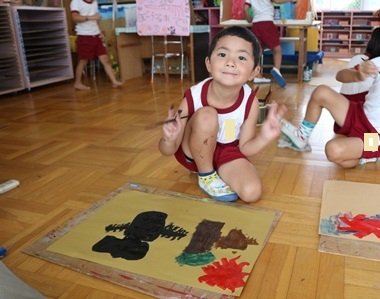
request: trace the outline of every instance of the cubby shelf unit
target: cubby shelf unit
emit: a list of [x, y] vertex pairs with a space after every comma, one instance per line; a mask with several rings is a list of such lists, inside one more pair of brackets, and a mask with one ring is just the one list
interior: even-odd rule
[[11, 8], [8, 4], [0, 4], [0, 95], [3, 94], [14, 92], [25, 89], [25, 88], [21, 66], [19, 58], [19, 52], [17, 42], [15, 36], [15, 32], [12, 21]]
[[16, 35], [20, 51], [20, 56], [23, 69], [25, 87], [29, 89], [34, 87], [48, 84], [71, 79], [73, 78], [73, 70], [72, 63], [65, 12], [63, 8], [38, 7], [20, 6], [12, 6], [13, 15], [13, 19], [16, 30]]
[[380, 18], [373, 15], [373, 11], [322, 11], [317, 13], [318, 20], [321, 20], [321, 26], [319, 42], [319, 49], [324, 52], [326, 57], [346, 58], [358, 54], [364, 53], [367, 43], [370, 38], [372, 31], [375, 27], [380, 25]]

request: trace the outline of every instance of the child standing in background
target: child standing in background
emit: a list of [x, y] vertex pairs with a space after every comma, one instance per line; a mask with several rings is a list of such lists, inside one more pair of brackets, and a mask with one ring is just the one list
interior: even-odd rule
[[101, 62], [107, 75], [112, 83], [113, 87], [117, 87], [123, 84], [115, 78], [109, 58], [107, 54], [107, 50], [104, 44], [104, 37], [100, 30], [98, 23], [100, 20], [100, 16], [98, 12], [98, 4], [96, 0], [72, 0], [70, 6], [73, 22], [76, 23], [75, 29], [77, 34], [76, 44], [76, 48], [79, 60], [76, 66], [74, 88], [80, 90], [88, 90], [91, 88], [83, 84], [81, 80], [84, 69], [89, 61], [96, 58]]
[[255, 132], [259, 109], [259, 104], [254, 92], [246, 83], [257, 75], [260, 69], [258, 65], [261, 53], [260, 44], [250, 30], [242, 27], [233, 26], [219, 32], [212, 41], [205, 61], [207, 69], [211, 76], [186, 91], [185, 96], [177, 110], [169, 109], [168, 120], [163, 126], [162, 137], [159, 142], [159, 149], [163, 155], [175, 155], [176, 159], [185, 167], [190, 170], [198, 173], [198, 186], [212, 198], [222, 201], [233, 201], [239, 198], [247, 202], [253, 202], [259, 199], [262, 191], [261, 182], [255, 167], [247, 158], [258, 153], [280, 134], [280, 124], [279, 120], [284, 113], [284, 107], [278, 108], [277, 104], [272, 105], [259, 133]]
[[[270, 73], [278, 84], [278, 85], [285, 88], [286, 82], [280, 71], [282, 60], [282, 52], [280, 42], [280, 35], [278, 29], [274, 23], [274, 8], [272, 2], [279, 4], [289, 2], [294, 2], [291, 0], [246, 0], [245, 5], [245, 16], [247, 21], [252, 23], [252, 31], [260, 41], [262, 48], [268, 48], [272, 50], [273, 56], [273, 67]], [[253, 19], [249, 12], [250, 7], [253, 11]]]

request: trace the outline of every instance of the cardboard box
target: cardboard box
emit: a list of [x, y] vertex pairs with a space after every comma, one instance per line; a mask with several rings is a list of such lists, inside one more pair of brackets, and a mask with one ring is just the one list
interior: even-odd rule
[[348, 34], [339, 34], [338, 37], [340, 40], [347, 40], [348, 38]]

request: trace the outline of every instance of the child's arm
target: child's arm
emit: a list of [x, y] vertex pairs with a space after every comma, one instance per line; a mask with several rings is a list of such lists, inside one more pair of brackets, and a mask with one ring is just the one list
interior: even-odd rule
[[366, 79], [370, 76], [375, 76], [377, 75], [379, 71], [376, 66], [372, 61], [368, 60], [358, 64], [353, 68], [347, 69], [343, 69], [337, 72], [336, 76], [336, 80], [341, 82], [344, 83], [357, 82], [362, 81]]
[[256, 125], [259, 108], [257, 99], [254, 103], [255, 106], [252, 106], [251, 111], [249, 116], [242, 126], [241, 134], [239, 140], [239, 146], [242, 153], [247, 156], [251, 156], [256, 154], [265, 148], [268, 144], [279, 136], [281, 132], [281, 127], [280, 120], [285, 113], [286, 109], [284, 105], [279, 106], [275, 103], [271, 104], [268, 114], [266, 118], [261, 127], [260, 131], [256, 136]]
[[186, 124], [188, 119], [186, 118], [181, 119], [181, 116], [184, 116], [188, 114], [188, 110], [187, 106], [186, 99], [183, 99], [178, 109], [174, 110], [171, 106], [168, 113], [168, 120], [175, 118], [175, 121], [164, 123], [162, 127], [162, 136], [159, 142], [159, 148], [160, 152], [164, 155], [173, 155], [178, 149], [182, 141]]

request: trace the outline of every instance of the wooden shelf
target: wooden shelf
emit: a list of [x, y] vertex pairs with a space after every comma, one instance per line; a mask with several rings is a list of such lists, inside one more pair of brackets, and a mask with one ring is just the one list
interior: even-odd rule
[[9, 5], [5, 4], [0, 4], [0, 95], [17, 91], [25, 89], [20, 61], [19, 58], [19, 53], [15, 36], [15, 32], [12, 20], [11, 9]]
[[321, 26], [319, 42], [319, 47], [320, 51], [324, 51], [326, 57], [348, 58], [358, 54], [364, 53], [368, 41], [375, 26], [380, 25], [380, 18], [374, 16], [372, 11], [322, 11], [317, 13], [318, 18], [321, 22]]

